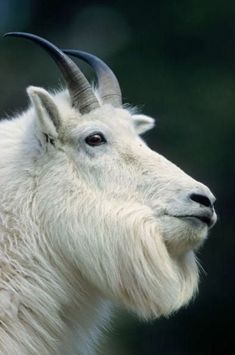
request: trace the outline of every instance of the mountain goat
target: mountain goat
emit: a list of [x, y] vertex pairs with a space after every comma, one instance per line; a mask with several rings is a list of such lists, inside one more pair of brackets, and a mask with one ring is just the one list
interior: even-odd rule
[[[95, 354], [95, 345], [98, 341], [113, 312], [114, 305], [118, 305], [136, 314], [143, 319], [150, 319], [169, 314], [187, 303], [195, 293], [198, 283], [198, 270], [195, 253], [205, 240], [209, 229], [217, 222], [213, 205], [215, 198], [207, 187], [191, 178], [171, 162], [148, 147], [138, 135], [154, 127], [154, 119], [141, 114], [136, 114], [122, 107], [121, 91], [117, 79], [109, 67], [97, 57], [85, 52], [69, 50], [62, 51], [46, 40], [31, 34], [17, 32], [6, 35], [27, 38], [44, 48], [53, 59], [62, 73], [67, 89], [53, 94], [41, 88], [29, 87], [27, 91], [31, 104], [28, 110], [11, 120], [5, 119], [0, 122], [0, 283], [0, 354], [8, 355]], [[79, 57], [94, 68], [98, 80], [98, 89], [94, 90], [70, 56]]]

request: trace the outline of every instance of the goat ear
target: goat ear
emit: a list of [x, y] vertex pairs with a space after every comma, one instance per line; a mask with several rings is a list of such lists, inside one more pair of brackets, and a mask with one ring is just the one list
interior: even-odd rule
[[132, 116], [134, 123], [135, 128], [138, 134], [140, 134], [144, 133], [149, 130], [153, 128], [155, 123], [155, 120], [152, 118], [148, 116], [140, 114], [134, 114]]
[[30, 86], [27, 90], [28, 95], [36, 112], [37, 116], [36, 124], [39, 132], [40, 137], [38, 138], [48, 141], [56, 139], [58, 135], [61, 125], [61, 120], [58, 108], [53, 98], [47, 91], [42, 88]]

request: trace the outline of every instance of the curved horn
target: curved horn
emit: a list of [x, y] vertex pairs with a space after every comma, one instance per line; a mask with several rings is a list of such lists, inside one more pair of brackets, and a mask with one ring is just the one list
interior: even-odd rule
[[30, 40], [36, 43], [46, 50], [53, 59], [61, 71], [69, 91], [73, 106], [78, 109], [79, 109], [81, 113], [87, 113], [96, 108], [99, 107], [98, 101], [94, 94], [90, 85], [88, 81], [80, 70], [72, 60], [59, 49], [54, 45], [45, 39], [35, 35], [29, 33], [19, 32], [9, 32], [4, 35], [4, 37], [9, 36], [22, 37]]
[[93, 55], [83, 51], [77, 50], [66, 50], [68, 49], [62, 51], [69, 55], [80, 58], [92, 66], [96, 73], [98, 80], [98, 85], [101, 98], [103, 102], [110, 103], [116, 107], [120, 107], [122, 104], [122, 96], [120, 87], [117, 79], [113, 71], [109, 68], [107, 64], [97, 57]]

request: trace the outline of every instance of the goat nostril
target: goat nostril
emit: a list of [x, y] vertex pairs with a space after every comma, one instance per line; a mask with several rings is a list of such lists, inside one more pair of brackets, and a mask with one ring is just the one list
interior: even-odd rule
[[213, 205], [211, 201], [207, 196], [194, 193], [193, 192], [190, 196], [191, 200], [192, 200], [204, 206], [212, 208]]

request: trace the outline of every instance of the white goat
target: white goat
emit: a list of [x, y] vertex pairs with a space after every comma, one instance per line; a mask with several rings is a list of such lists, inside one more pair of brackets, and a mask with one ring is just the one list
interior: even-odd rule
[[[153, 119], [143, 115], [133, 114], [121, 106], [121, 92], [116, 78], [106, 64], [88, 53], [76, 51], [61, 51], [47, 41], [34, 35], [22, 33], [10, 33], [9, 35], [28, 38], [47, 50], [61, 70], [68, 89], [53, 95], [42, 88], [28, 87], [27, 92], [31, 101], [31, 107], [23, 114], [10, 120], [5, 119], [0, 122], [0, 346], [0, 355], [93, 354], [103, 327], [107, 325], [115, 304], [125, 308], [145, 319], [150, 319], [169, 314], [188, 302], [196, 291], [198, 282], [198, 270], [194, 252], [205, 240], [209, 229], [217, 221], [213, 207], [214, 197], [208, 188], [187, 175], [175, 165], [147, 147], [139, 135], [153, 127]], [[79, 68], [65, 53], [77, 56], [86, 61], [95, 69], [98, 79], [98, 92], [94, 92]]]

